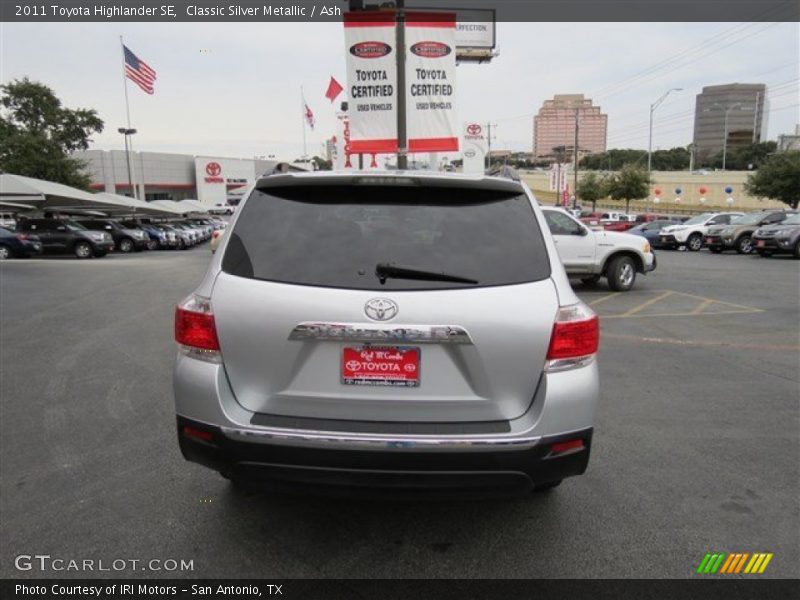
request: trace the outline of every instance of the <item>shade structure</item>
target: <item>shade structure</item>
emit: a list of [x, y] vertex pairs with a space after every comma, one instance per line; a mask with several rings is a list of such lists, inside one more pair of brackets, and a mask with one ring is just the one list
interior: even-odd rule
[[176, 216], [182, 212], [162, 207], [151, 207], [149, 203], [119, 195], [103, 193], [94, 194], [65, 185], [28, 177], [10, 174], [0, 174], [0, 205], [12, 207], [19, 211], [26, 210], [76, 211], [91, 211], [95, 214], [116, 215], [145, 214], [165, 216]]
[[204, 213], [208, 213], [208, 208], [197, 200], [193, 199], [186, 199], [177, 203], [182, 209], [189, 212]]

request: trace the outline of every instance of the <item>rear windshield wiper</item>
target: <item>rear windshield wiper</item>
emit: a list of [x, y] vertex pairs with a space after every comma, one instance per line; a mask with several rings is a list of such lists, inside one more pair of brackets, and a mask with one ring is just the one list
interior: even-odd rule
[[478, 284], [478, 280], [442, 272], [438, 272], [399, 266], [389, 263], [380, 263], [376, 265], [375, 274], [379, 279], [381, 284], [384, 284], [387, 278], [402, 279], [408, 279], [428, 281], [436, 281], [451, 282], [471, 284]]

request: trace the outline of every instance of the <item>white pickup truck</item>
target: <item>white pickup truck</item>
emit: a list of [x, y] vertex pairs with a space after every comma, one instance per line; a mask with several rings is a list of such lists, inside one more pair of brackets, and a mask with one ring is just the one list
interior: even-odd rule
[[585, 283], [596, 283], [602, 277], [606, 277], [610, 288], [615, 291], [628, 291], [633, 287], [637, 273], [646, 273], [656, 269], [656, 258], [646, 238], [626, 233], [607, 231], [593, 231], [562, 209], [542, 206], [542, 209], [559, 253], [568, 275], [578, 277]]

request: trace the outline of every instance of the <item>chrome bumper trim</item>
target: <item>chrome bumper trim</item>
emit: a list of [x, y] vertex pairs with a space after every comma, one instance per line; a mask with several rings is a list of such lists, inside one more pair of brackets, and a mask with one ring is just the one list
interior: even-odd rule
[[456, 451], [463, 450], [482, 451], [523, 450], [536, 446], [542, 437], [523, 434], [519, 437], [509, 436], [455, 436], [443, 437], [431, 436], [361, 435], [353, 433], [346, 433], [278, 428], [266, 428], [250, 429], [222, 427], [221, 431], [226, 437], [235, 440], [268, 444], [293, 445], [318, 448], [341, 449], [366, 449], [412, 451], [416, 450], [429, 451]]
[[288, 339], [296, 341], [312, 340], [327, 341], [409, 343], [464, 344], [473, 344], [471, 338], [467, 331], [461, 327], [448, 325], [413, 325], [395, 324], [387, 326], [364, 323], [303, 322], [295, 326], [290, 333]]

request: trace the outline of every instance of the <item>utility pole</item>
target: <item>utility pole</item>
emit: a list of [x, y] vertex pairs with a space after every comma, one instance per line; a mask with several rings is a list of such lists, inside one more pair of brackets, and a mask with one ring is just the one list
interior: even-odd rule
[[398, 137], [397, 158], [397, 170], [404, 170], [408, 168], [408, 150], [406, 114], [406, 102], [405, 43], [405, 23], [406, 17], [404, 7], [404, 0], [396, 0], [396, 56], [397, 78], [397, 100], [398, 104], [397, 115], [397, 133]]
[[491, 150], [492, 132], [491, 134], [492, 127], [492, 123], [487, 123], [487, 145], [486, 170], [491, 169]]
[[573, 197], [572, 208], [574, 211], [577, 207], [577, 200], [578, 170], [578, 158], [579, 136], [579, 108], [575, 108], [575, 131], [573, 153], [574, 170], [573, 185]]
[[137, 130], [129, 127], [127, 128], [122, 127], [118, 128], [118, 132], [124, 136], [125, 144], [125, 149], [127, 168], [129, 187], [133, 198], [137, 198], [136, 192], [133, 186], [131, 160], [129, 151], [130, 147], [128, 137], [137, 133]]

